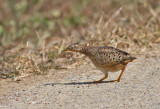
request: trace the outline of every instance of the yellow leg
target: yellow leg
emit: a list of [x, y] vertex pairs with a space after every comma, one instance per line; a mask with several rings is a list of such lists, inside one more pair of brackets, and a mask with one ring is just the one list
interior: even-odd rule
[[104, 79], [108, 78], [108, 75], [104, 75], [106, 76], [101, 79], [97, 81], [92, 81], [95, 83], [101, 83]]
[[120, 82], [121, 76], [122, 76], [124, 71], [126, 67], [125, 65], [123, 69], [122, 69], [121, 73], [118, 78], [117, 80], [113, 80], [113, 82]]

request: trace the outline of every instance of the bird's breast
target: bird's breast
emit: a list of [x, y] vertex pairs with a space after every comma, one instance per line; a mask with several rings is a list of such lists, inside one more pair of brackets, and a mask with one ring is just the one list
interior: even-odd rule
[[[114, 72], [121, 70], [126, 66], [122, 64], [118, 64], [118, 65], [105, 65], [105, 66], [96, 66], [98, 69], [100, 68], [100, 69], [103, 69], [103, 71]], [[101, 71], [102, 71], [102, 70]]]

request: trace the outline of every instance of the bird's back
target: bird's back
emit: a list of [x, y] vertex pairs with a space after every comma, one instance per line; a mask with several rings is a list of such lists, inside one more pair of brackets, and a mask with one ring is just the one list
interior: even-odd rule
[[107, 46], [92, 46], [94, 47], [89, 46], [87, 47], [85, 47], [85, 51], [84, 54], [87, 55], [96, 66], [107, 66], [120, 64], [124, 64], [124, 65], [128, 63], [128, 62], [132, 62], [132, 61], [137, 58], [131, 56], [130, 54], [126, 52], [113, 47]]

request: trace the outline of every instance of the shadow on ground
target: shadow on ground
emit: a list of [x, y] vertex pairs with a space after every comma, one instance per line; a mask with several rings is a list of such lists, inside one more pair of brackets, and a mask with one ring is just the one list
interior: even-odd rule
[[45, 86], [50, 85], [81, 85], [92, 84], [96, 84], [109, 83], [114, 82], [112, 81], [104, 81], [100, 83], [88, 82], [77, 82], [63, 83], [48, 83], [44, 84]]

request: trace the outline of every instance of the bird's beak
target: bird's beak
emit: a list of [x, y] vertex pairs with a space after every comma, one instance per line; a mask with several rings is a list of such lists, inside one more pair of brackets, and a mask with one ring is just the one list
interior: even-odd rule
[[71, 50], [67, 48], [62, 51], [71, 51]]

